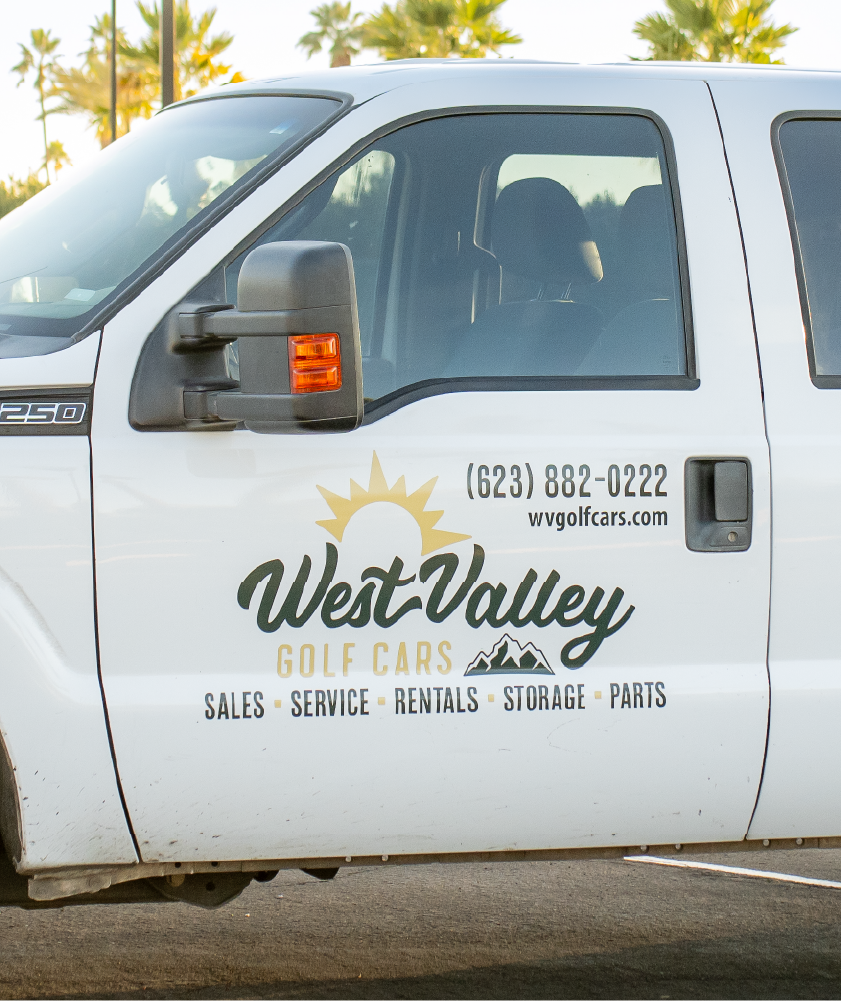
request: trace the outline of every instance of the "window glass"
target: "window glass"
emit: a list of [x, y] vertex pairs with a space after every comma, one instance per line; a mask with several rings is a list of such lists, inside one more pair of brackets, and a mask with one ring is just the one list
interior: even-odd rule
[[[675, 223], [662, 138], [651, 120], [635, 115], [494, 114], [439, 118], [408, 126], [384, 138], [311, 193], [260, 240], [323, 239], [346, 243], [352, 250], [360, 305], [365, 397], [370, 401], [423, 381], [472, 377], [681, 375], [687, 372]], [[231, 301], [242, 256], [226, 270]]]
[[215, 99], [173, 106], [96, 156], [88, 168], [66, 170], [64, 178], [0, 220], [0, 357], [48, 353], [63, 348], [100, 305], [126, 285], [138, 269], [147, 266], [188, 229], [201, 223], [215, 202], [340, 107], [335, 100], [268, 96]]
[[840, 121], [825, 119], [821, 120], [788, 120], [779, 129], [779, 141], [786, 174], [782, 180], [790, 194], [792, 237], [797, 265], [801, 272], [802, 307], [815, 376], [840, 376]]
[[[260, 243], [281, 239], [317, 240], [343, 243], [352, 251], [363, 355], [370, 355], [374, 316], [375, 296], [385, 222], [394, 167], [394, 157], [386, 151], [372, 150], [322, 186], [284, 219], [280, 227], [275, 227], [261, 239]], [[233, 266], [226, 269], [226, 285], [229, 301], [236, 302], [236, 284], [240, 266], [248, 251]]]

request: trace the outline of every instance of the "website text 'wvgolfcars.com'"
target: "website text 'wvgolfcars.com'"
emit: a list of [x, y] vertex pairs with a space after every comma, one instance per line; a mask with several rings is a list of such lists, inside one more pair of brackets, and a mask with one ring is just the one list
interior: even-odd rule
[[666, 527], [668, 523], [667, 511], [615, 511], [595, 510], [588, 506], [580, 506], [577, 511], [544, 511], [528, 512], [529, 523], [531, 527], [542, 527], [562, 531], [568, 528], [622, 527]]

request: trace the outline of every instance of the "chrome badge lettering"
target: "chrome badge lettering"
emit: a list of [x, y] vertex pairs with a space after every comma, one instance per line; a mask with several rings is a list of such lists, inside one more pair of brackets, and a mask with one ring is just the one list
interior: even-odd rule
[[76, 425], [82, 423], [88, 406], [84, 401], [60, 402], [38, 399], [33, 401], [8, 401], [0, 402], [0, 424], [37, 424]]

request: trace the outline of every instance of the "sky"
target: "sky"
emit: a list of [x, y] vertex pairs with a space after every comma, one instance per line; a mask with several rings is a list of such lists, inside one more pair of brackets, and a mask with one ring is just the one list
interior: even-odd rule
[[[3, 31], [0, 35], [0, 178], [25, 176], [40, 165], [43, 154], [40, 123], [36, 122], [36, 92], [29, 81], [17, 87], [18, 76], [8, 71], [20, 60], [19, 42], [27, 42], [31, 28], [46, 28], [62, 40], [58, 52], [66, 64], [79, 64], [78, 54], [86, 48], [90, 23], [110, 7], [110, 0], [30, 0], [26, 3], [0, 0], [3, 11]], [[523, 37], [522, 45], [505, 47], [505, 54], [518, 58], [581, 62], [612, 62], [646, 54], [646, 46], [632, 35], [633, 22], [646, 14], [664, 9], [662, 0], [507, 0], [500, 13], [503, 24]], [[217, 12], [212, 32], [229, 31], [235, 38], [227, 53], [231, 65], [250, 79], [310, 68], [323, 69], [329, 64], [325, 53], [308, 61], [295, 42], [313, 26], [309, 12], [320, 0], [190, 0], [194, 14], [216, 5]], [[788, 66], [840, 69], [840, 6], [837, 0], [775, 0], [772, 17], [776, 24], [792, 23], [801, 29], [788, 43], [783, 54]], [[82, 116], [55, 116], [48, 118], [48, 138], [62, 141], [72, 161], [78, 165], [99, 149]], [[133, 0], [117, 0], [117, 22], [134, 42], [139, 39], [144, 27]], [[368, 12], [379, 8], [383, 0], [355, 0], [353, 9]], [[366, 52], [354, 62], [373, 62], [377, 56]]]

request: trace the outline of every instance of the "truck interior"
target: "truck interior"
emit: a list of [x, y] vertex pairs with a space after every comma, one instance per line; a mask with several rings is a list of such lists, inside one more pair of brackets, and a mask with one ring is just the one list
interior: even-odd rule
[[[363, 352], [365, 397], [371, 401], [429, 380], [564, 376], [678, 376], [687, 372], [676, 219], [664, 141], [654, 121], [641, 115], [500, 113], [440, 117], [408, 125], [374, 143], [316, 188], [261, 236], [259, 242], [300, 239], [337, 241], [350, 246], [354, 262]], [[238, 268], [254, 244], [226, 266], [228, 300], [235, 303]]]

